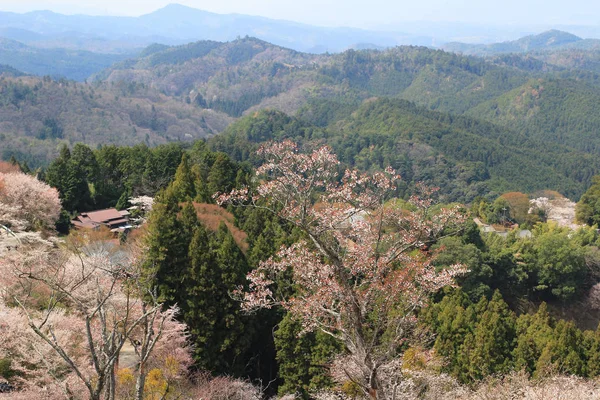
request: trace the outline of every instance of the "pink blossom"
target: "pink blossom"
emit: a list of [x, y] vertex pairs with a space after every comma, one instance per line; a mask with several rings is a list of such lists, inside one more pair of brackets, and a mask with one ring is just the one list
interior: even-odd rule
[[[265, 145], [258, 151], [267, 160], [258, 170], [259, 185], [251, 193], [246, 189], [219, 196], [219, 201], [268, 209], [305, 232], [307, 240], [282, 249], [276, 256], [262, 263], [248, 275], [250, 286], [243, 299], [246, 310], [281, 305], [298, 318], [306, 331], [318, 329], [339, 339], [345, 344], [352, 362], [348, 363], [360, 376], [359, 382], [365, 393], [377, 393], [377, 398], [386, 398], [385, 390], [377, 376], [380, 367], [395, 359], [398, 346], [410, 335], [417, 309], [426, 305], [430, 294], [447, 285], [452, 285], [454, 276], [466, 272], [462, 266], [456, 265], [438, 272], [431, 263], [435, 255], [427, 252], [427, 247], [449, 228], [456, 227], [465, 219], [458, 207], [432, 211], [434, 189], [419, 184], [410, 201], [414, 211], [386, 205], [386, 201], [393, 196], [399, 176], [391, 168], [372, 174], [361, 173], [355, 170], [346, 170], [340, 182], [337, 178], [339, 161], [327, 146], [306, 154], [300, 153], [296, 144], [285, 141]], [[292, 298], [275, 298], [272, 287], [278, 275], [290, 270], [296, 291]]]

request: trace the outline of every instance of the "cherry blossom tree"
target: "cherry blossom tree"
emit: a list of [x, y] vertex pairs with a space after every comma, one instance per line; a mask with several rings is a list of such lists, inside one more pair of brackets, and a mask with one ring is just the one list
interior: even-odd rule
[[34, 177], [20, 172], [0, 172], [0, 225], [7, 227], [14, 231], [22, 231], [34, 228], [52, 227], [58, 218], [61, 210], [61, 204], [56, 189], [52, 188]]
[[[453, 278], [466, 270], [458, 264], [438, 272], [431, 263], [435, 255], [427, 251], [429, 244], [459, 225], [463, 217], [458, 207], [434, 210], [432, 197], [435, 191], [418, 184], [418, 195], [411, 196], [408, 207], [396, 207], [387, 202], [394, 193], [399, 178], [392, 169], [366, 175], [355, 170], [346, 170], [342, 178], [338, 179], [339, 161], [327, 146], [306, 155], [292, 141], [266, 144], [258, 151], [267, 161], [256, 171], [259, 181], [255, 190], [243, 189], [217, 196], [220, 204], [229, 203], [266, 209], [303, 230], [306, 239], [281, 250], [276, 256], [264, 262], [248, 275], [250, 290], [242, 294], [246, 310], [281, 305], [301, 321], [306, 331], [319, 329], [343, 342], [351, 359], [344, 373], [367, 395], [375, 399], [393, 399], [394, 388], [381, 380], [380, 371], [397, 358], [399, 346], [410, 337], [417, 309], [426, 306], [430, 294], [453, 282]], [[278, 298], [274, 286], [278, 276], [290, 272], [295, 293], [289, 298]]]
[[134, 399], [144, 399], [145, 380], [149, 370], [169, 362], [171, 375], [181, 375], [191, 363], [184, 325], [175, 320], [176, 309], [163, 310], [152, 290], [148, 289], [135, 260], [128, 257], [132, 252], [121, 251], [112, 254], [104, 247], [90, 246], [95, 250], [86, 252], [79, 249], [32, 248], [10, 253], [0, 260], [0, 313], [10, 317], [11, 324], [2, 325], [2, 337], [8, 332], [6, 341], [0, 340], [0, 358], [5, 356], [11, 360], [20, 377], [19, 382], [22, 390], [35, 392], [51, 384], [61, 389], [64, 398], [79, 398], [86, 392], [85, 399], [116, 399], [118, 362], [125, 345], [131, 343], [134, 349], [133, 366], [136, 385]]

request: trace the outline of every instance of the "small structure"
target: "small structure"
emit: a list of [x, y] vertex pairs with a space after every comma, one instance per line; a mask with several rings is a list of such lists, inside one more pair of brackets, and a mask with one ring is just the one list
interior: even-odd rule
[[122, 232], [133, 227], [129, 224], [129, 217], [130, 213], [126, 210], [119, 211], [114, 208], [109, 208], [111, 209], [100, 210], [82, 213], [75, 219], [70, 222], [77, 228], [92, 229], [96, 229], [101, 226], [105, 226], [109, 228], [111, 232], [117, 233], [118, 232]]

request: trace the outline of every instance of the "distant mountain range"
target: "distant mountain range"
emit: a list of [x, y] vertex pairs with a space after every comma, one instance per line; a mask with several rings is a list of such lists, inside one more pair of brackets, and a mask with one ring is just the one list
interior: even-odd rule
[[389, 32], [351, 28], [326, 28], [292, 22], [238, 14], [216, 14], [176, 4], [172, 4], [147, 15], [136, 17], [91, 16], [81, 15], [63, 15], [48, 11], [38, 11], [22, 14], [6, 12], [0, 12], [0, 35], [30, 45], [45, 47], [63, 47], [73, 49], [95, 50], [105, 52], [126, 52], [137, 46], [142, 47], [155, 42], [166, 44], [180, 44], [200, 40], [230, 41], [238, 37], [253, 36], [272, 43], [300, 51], [321, 53], [326, 52], [338, 52], [362, 43], [385, 47], [407, 44], [420, 45], [432, 45], [433, 37], [414, 35], [393, 31]]
[[[370, 30], [353, 28], [331, 28], [239, 14], [217, 14], [176, 4], [171, 4], [152, 13], [136, 17], [65, 15], [49, 11], [36, 11], [22, 14], [0, 11], [0, 62], [28, 74], [61, 77], [82, 81], [119, 61], [135, 57], [147, 47], [152, 45], [177, 46], [200, 41], [230, 42], [242, 37], [253, 37], [288, 49], [311, 54], [338, 53], [348, 49], [363, 50], [367, 49], [382, 50], [401, 45], [414, 45], [438, 48], [467, 55], [492, 56], [508, 53], [527, 53], [553, 50], [553, 59], [537, 55], [535, 57], [552, 64], [597, 71], [597, 59], [584, 55], [584, 62], [579, 62], [580, 54], [564, 53], [557, 55], [556, 50], [576, 51], [600, 48], [600, 39], [585, 39], [570, 33], [554, 30], [511, 41], [501, 41], [529, 34], [533, 28], [503, 27], [437, 22], [407, 22], [380, 26]], [[600, 37], [600, 28], [588, 27], [570, 27], [573, 31]]]
[[592, 50], [596, 50], [600, 49], [600, 39], [585, 39], [564, 31], [554, 30], [550, 30], [540, 34], [526, 36], [516, 40], [490, 44], [472, 44], [456, 42], [445, 43], [441, 48], [446, 51], [457, 52], [467, 55], [486, 56], [510, 53], [544, 52], [569, 49]]

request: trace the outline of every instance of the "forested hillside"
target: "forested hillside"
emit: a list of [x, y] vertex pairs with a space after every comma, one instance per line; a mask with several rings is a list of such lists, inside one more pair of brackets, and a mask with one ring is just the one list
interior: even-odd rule
[[[3, 158], [8, 159], [12, 155], [35, 166], [42, 165], [57, 153], [60, 142], [72, 143], [80, 141], [93, 145], [110, 143], [131, 144], [143, 142], [148, 145], [206, 137], [222, 132], [235, 120], [263, 109], [274, 109], [297, 117], [310, 127], [322, 131], [320, 140], [332, 144], [343, 161], [369, 169], [380, 168], [390, 159], [412, 181], [424, 179], [443, 187], [449, 199], [468, 201], [478, 195], [514, 190], [530, 193], [542, 189], [553, 189], [577, 199], [590, 183], [591, 177], [598, 172], [598, 128], [594, 110], [600, 96], [599, 76], [594, 73], [554, 66], [528, 56], [514, 55], [500, 56], [487, 60], [418, 47], [399, 47], [383, 51], [352, 51], [330, 55], [311, 55], [282, 48], [250, 37], [227, 43], [202, 41], [180, 46], [153, 45], [141, 52], [139, 57], [118, 63], [95, 76], [93, 85], [34, 78], [5, 79], [1, 112], [5, 115]], [[524, 168], [536, 172], [528, 176], [518, 172]]]
[[151, 146], [172, 141], [190, 140], [210, 136], [223, 130], [233, 120], [227, 115], [177, 101], [143, 85], [132, 83], [102, 84], [93, 86], [70, 81], [31, 77], [15, 78], [5, 77], [0, 80], [0, 139], [2, 143], [0, 157], [7, 159], [13, 156], [33, 167], [45, 165], [56, 156], [61, 143], [73, 144], [79, 142], [94, 146], [102, 144], [133, 144], [142, 143]]
[[[141, 17], [62, 16], [48, 11], [25, 14], [0, 13], [0, 32], [28, 43], [0, 38], [0, 399], [88, 400], [482, 400], [530, 399], [559, 400], [600, 399], [600, 42], [555, 30], [509, 42], [484, 45], [448, 44], [444, 50], [413, 46], [385, 47], [403, 41], [403, 36], [341, 28], [322, 28], [241, 15], [220, 15], [173, 5]], [[239, 34], [240, 29], [261, 34], [312, 52], [302, 52]], [[381, 40], [354, 44], [359, 50], [326, 53], [328, 43], [346, 48], [355, 37]]]

